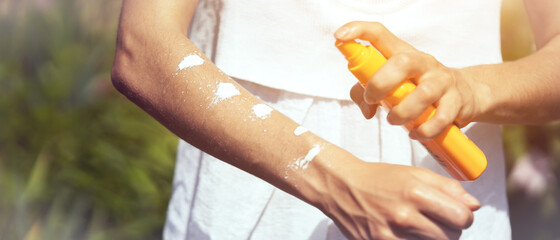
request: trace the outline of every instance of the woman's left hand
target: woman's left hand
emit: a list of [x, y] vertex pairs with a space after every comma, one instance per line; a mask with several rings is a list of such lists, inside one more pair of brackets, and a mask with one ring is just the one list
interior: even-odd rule
[[460, 69], [449, 68], [440, 63], [432, 56], [420, 51], [398, 38], [380, 23], [376, 22], [349, 22], [335, 32], [335, 37], [341, 41], [347, 41], [355, 39], [367, 40], [385, 56], [388, 60], [369, 80], [365, 88], [359, 83], [353, 87], [350, 94], [352, 99], [361, 109], [365, 117], [369, 119], [374, 116], [379, 102], [394, 88], [407, 79], [411, 80], [418, 86], [403, 101], [390, 110], [387, 118], [388, 122], [395, 125], [403, 125], [415, 119], [432, 104], [437, 108], [435, 115], [427, 121], [410, 131], [411, 138], [425, 140], [434, 138], [438, 135], [448, 126], [455, 123], [461, 127], [466, 125], [480, 113], [482, 108], [480, 102], [475, 95], [474, 83], [464, 76]]

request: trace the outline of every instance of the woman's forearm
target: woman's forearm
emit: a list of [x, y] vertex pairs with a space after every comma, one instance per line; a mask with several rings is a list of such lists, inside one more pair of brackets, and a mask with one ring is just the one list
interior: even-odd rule
[[[359, 161], [341, 149], [308, 132], [303, 134], [295, 134], [294, 130], [300, 126], [280, 113], [270, 108], [222, 72], [198, 49], [186, 37], [182, 27], [164, 19], [144, 20], [138, 25], [135, 11], [141, 10], [136, 5], [131, 9], [124, 8], [119, 29], [117, 49], [112, 76], [116, 88], [131, 100], [178, 136], [202, 150], [234, 166], [252, 174], [310, 203], [316, 203], [325, 187], [323, 179], [329, 170], [325, 166]], [[328, 159], [338, 158], [336, 163], [327, 163]]]
[[475, 94], [481, 106], [481, 113], [475, 120], [480, 121], [511, 124], [537, 124], [542, 123], [560, 118], [560, 112], [558, 107], [560, 103], [560, 56], [560, 35], [549, 41], [546, 45], [533, 54], [515, 61], [498, 64], [474, 66], [459, 70], [464, 77], [473, 83]]
[[475, 120], [500, 123], [525, 124], [537, 124], [560, 119], [560, 112], [558, 107], [560, 103], [560, 58], [560, 17], [557, 13], [560, 8], [560, 2], [544, 0], [524, 0], [525, 5], [534, 37], [537, 51], [530, 55], [512, 62], [506, 62], [502, 64], [475, 66], [459, 70], [469, 80], [473, 80], [477, 96], [482, 110]]

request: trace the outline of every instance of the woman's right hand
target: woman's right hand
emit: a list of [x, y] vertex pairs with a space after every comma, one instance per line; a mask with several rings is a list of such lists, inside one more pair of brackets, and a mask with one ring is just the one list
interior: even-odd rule
[[480, 203], [474, 197], [467, 193], [458, 181], [438, 175], [429, 170], [413, 167], [381, 163], [369, 163], [361, 162], [344, 168], [327, 181], [328, 195], [323, 197], [324, 201], [320, 205], [324, 213], [330, 217], [348, 238], [353, 239], [457, 239], [461, 235], [461, 231], [469, 227], [473, 221], [473, 212], [480, 207]]

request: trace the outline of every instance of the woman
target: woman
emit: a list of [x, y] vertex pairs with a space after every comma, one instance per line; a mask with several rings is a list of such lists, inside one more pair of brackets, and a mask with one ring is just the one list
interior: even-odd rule
[[[432, 138], [456, 118], [464, 125], [471, 121], [504, 122], [530, 122], [556, 118], [558, 114], [549, 112], [558, 101], [556, 83], [559, 72], [554, 67], [559, 60], [553, 55], [558, 51], [556, 10], [559, 4], [552, 1], [527, 1], [539, 49], [535, 54], [513, 63], [499, 63], [499, 1], [418, 1], [408, 0], [386, 1], [301, 1], [289, 0], [274, 4], [267, 1], [213, 0], [199, 1], [189, 0], [147, 1], [124, 1], [119, 29], [116, 55], [112, 77], [117, 89], [184, 140], [180, 143], [172, 195], [164, 235], [165, 239], [322, 239], [357, 238], [393, 239], [397, 238], [454, 239], [509, 239], [510, 235], [499, 126], [489, 124], [470, 124], [464, 131], [485, 153], [490, 163], [486, 171], [477, 181], [462, 184], [448, 178], [427, 152], [400, 127], [388, 124], [402, 124], [414, 118], [429, 104], [436, 103], [439, 110], [434, 118], [411, 132], [413, 138]], [[380, 111], [372, 121], [361, 120], [345, 93], [355, 80], [345, 68], [346, 62], [333, 46], [332, 34], [340, 25], [355, 20], [369, 21], [347, 23], [335, 33], [339, 40], [359, 38], [371, 42], [390, 60], [369, 82], [365, 89], [354, 87], [351, 96], [368, 119], [375, 115], [377, 102], [389, 90], [404, 79], [412, 77], [419, 81], [418, 90], [386, 116]], [[534, 110], [533, 103], [539, 103], [541, 110]]]

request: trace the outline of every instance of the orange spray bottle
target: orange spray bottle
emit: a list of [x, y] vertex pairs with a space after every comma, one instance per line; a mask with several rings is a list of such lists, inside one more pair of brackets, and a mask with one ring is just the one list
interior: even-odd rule
[[[483, 152], [454, 125], [449, 125], [442, 133], [432, 140], [428, 141], [420, 141], [445, 170], [457, 180], [468, 181], [477, 179], [484, 171], [487, 165], [487, 161]], [[335, 45], [343, 54], [349, 62], [348, 67], [353, 74], [364, 86], [377, 70], [387, 61], [385, 57], [379, 53], [376, 49], [370, 46], [365, 46], [354, 41], [343, 42], [337, 41]], [[383, 106], [390, 109], [398, 104], [411, 92], [415, 89], [416, 85], [411, 80], [405, 80], [398, 86], [391, 91], [382, 101]], [[436, 108], [430, 105], [419, 117], [404, 126], [409, 130], [415, 128], [429, 119], [435, 114]]]

